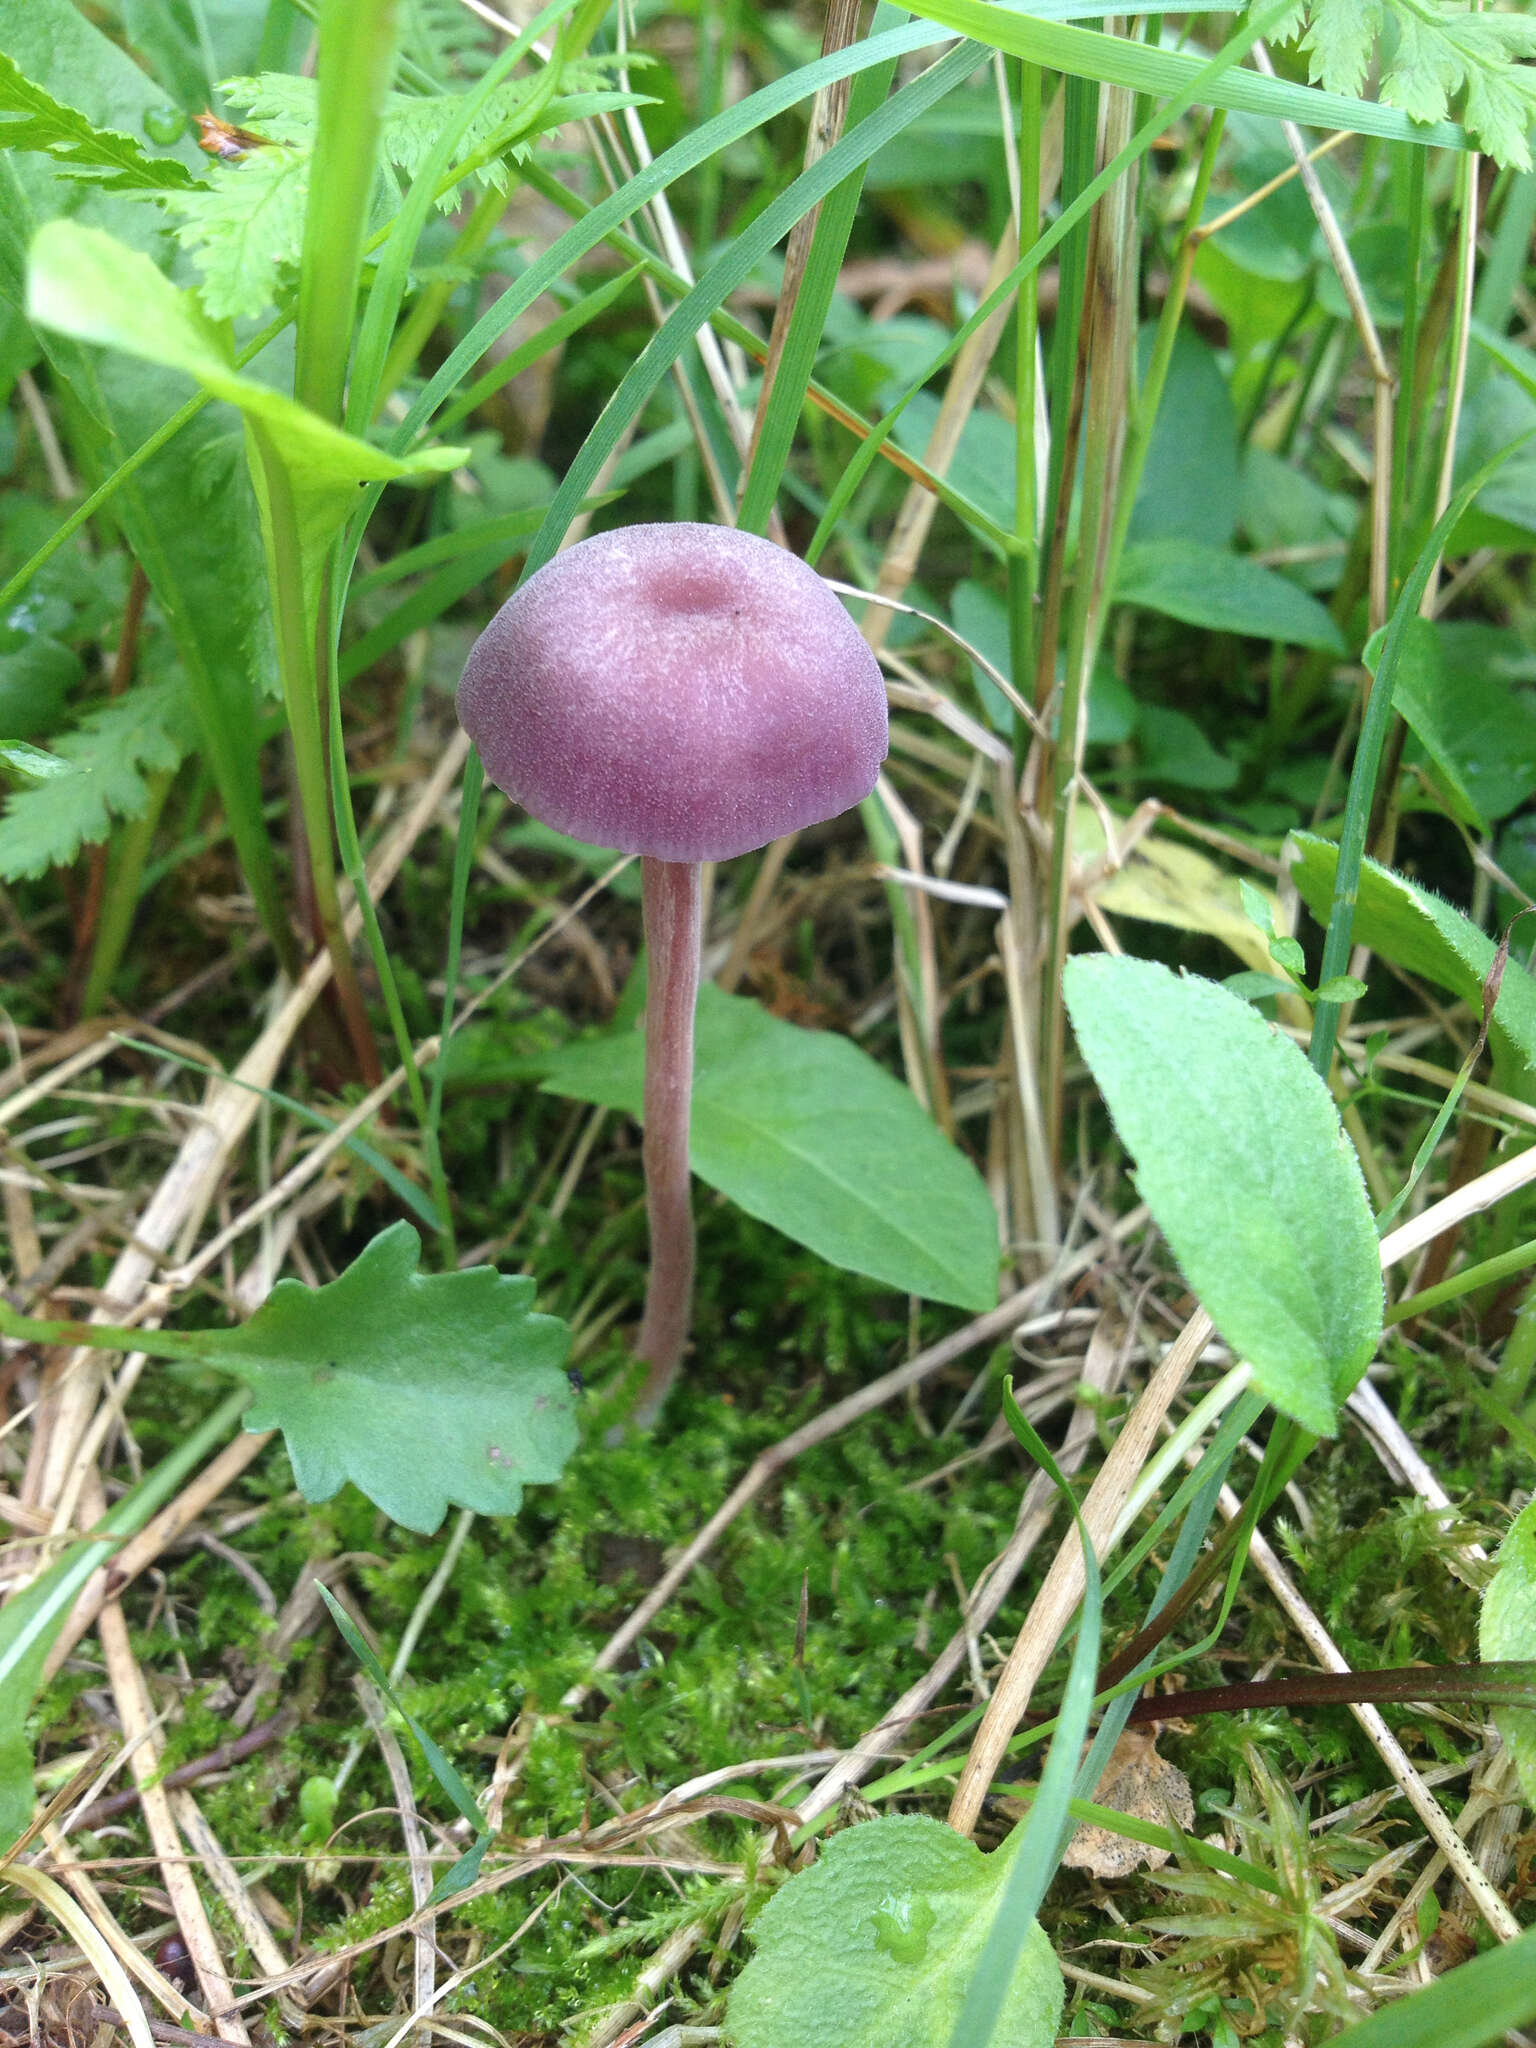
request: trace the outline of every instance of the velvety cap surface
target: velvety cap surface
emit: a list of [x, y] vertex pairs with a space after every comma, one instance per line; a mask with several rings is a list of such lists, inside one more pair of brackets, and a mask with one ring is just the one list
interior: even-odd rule
[[871, 792], [888, 745], [886, 696], [877, 662], [836, 596], [805, 563], [769, 541], [722, 526], [645, 524], [594, 536], [552, 560], [508, 600], [473, 647], [458, 690], [458, 711], [491, 780], [541, 821], [586, 842], [673, 861], [727, 859], [848, 809]]

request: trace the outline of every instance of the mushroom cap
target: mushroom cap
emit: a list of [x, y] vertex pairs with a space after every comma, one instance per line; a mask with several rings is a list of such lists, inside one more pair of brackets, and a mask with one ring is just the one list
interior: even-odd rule
[[548, 562], [505, 603], [472, 648], [458, 691], [458, 712], [493, 782], [540, 820], [581, 841], [670, 861], [722, 860], [847, 810], [871, 792], [888, 745], [886, 697], [878, 663], [835, 594], [803, 561], [763, 538], [725, 527], [678, 523], [638, 525], [595, 535]]

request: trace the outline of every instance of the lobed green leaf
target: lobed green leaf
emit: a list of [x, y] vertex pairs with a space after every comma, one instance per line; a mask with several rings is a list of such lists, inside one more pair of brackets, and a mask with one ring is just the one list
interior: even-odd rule
[[429, 1535], [453, 1503], [487, 1515], [515, 1513], [525, 1485], [556, 1480], [577, 1443], [573, 1392], [563, 1369], [570, 1333], [560, 1320], [533, 1311], [533, 1280], [482, 1266], [435, 1276], [418, 1272], [420, 1237], [400, 1221], [377, 1235], [338, 1279], [316, 1289], [282, 1279], [249, 1322], [235, 1330], [198, 1333], [197, 1353], [246, 1381], [255, 1397], [245, 1419], [248, 1430], [282, 1428], [299, 1487], [309, 1500], [328, 1499], [349, 1478], [395, 1522]]

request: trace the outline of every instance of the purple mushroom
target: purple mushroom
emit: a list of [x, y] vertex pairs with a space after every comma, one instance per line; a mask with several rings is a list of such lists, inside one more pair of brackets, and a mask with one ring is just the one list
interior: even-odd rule
[[694, 1016], [701, 950], [701, 862], [724, 860], [849, 809], [872, 791], [888, 744], [885, 690], [876, 660], [836, 596], [805, 563], [765, 539], [732, 529], [695, 524], [648, 524], [596, 535], [553, 559], [509, 598], [473, 647], [458, 691], [458, 711], [492, 781], [538, 819], [575, 838], [642, 856], [644, 921], [649, 960], [643, 1146], [652, 1265], [636, 1354], [650, 1366], [633, 1419], [653, 1421], [677, 1373], [690, 1322], [694, 1250], [688, 1159]]

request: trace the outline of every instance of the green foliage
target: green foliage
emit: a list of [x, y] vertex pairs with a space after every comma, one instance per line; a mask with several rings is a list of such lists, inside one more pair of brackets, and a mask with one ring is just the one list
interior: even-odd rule
[[[227, 79], [220, 88], [265, 141], [238, 158], [213, 164], [207, 179], [193, 189], [165, 194], [164, 203], [178, 221], [177, 236], [199, 265], [203, 306], [215, 318], [254, 316], [268, 308], [292, 280], [302, 246], [317, 109], [316, 81], [287, 73], [263, 73], [259, 77]], [[459, 169], [435, 196], [444, 214], [457, 209], [467, 177], [480, 189], [507, 190], [510, 164], [525, 160], [537, 136], [570, 120], [645, 102], [640, 96], [610, 89], [614, 58], [585, 57], [563, 66], [560, 92], [527, 110], [542, 82], [536, 77], [508, 80], [471, 119], [459, 143]], [[447, 129], [459, 121], [464, 96], [449, 93], [421, 96], [390, 92], [381, 117], [380, 148], [384, 162], [406, 179], [415, 178]]]
[[[909, 1091], [845, 1037], [802, 1030], [770, 1015], [757, 1004], [705, 985], [698, 1006], [690, 1162], [701, 1179], [830, 1262], [922, 1296], [978, 1310], [994, 1305], [997, 1286], [997, 1223], [983, 1183], [966, 1158], [946, 1142]], [[643, 1100], [643, 1039], [631, 1030], [570, 1046], [549, 1062], [543, 1085], [554, 1092], [640, 1114]]]
[[[1481, 1612], [1480, 1651], [1484, 1659], [1520, 1659], [1536, 1655], [1536, 1503], [1535, 1499], [1517, 1516], [1499, 1549], [1496, 1572], [1485, 1593]], [[1515, 1761], [1526, 1803], [1536, 1806], [1536, 1711], [1508, 1707], [1495, 1710], [1495, 1722]]]
[[[234, 370], [227, 349], [188, 295], [178, 291], [148, 258], [96, 229], [61, 220], [45, 224], [34, 239], [28, 276], [28, 305], [33, 318], [54, 329], [184, 372], [246, 415], [259, 457], [264, 521], [276, 575], [301, 579], [306, 607], [314, 614], [325, 556], [338, 530], [356, 506], [358, 485], [438, 472], [458, 466], [464, 450], [434, 447], [397, 458], [337, 428], [294, 399]], [[284, 528], [284, 541], [276, 540], [273, 518]]]
[[245, 1399], [235, 1395], [189, 1433], [183, 1424], [177, 1446], [108, 1513], [94, 1537], [71, 1544], [0, 1609], [0, 1849], [6, 1846], [31, 1822], [33, 1801], [32, 1745], [26, 1731], [27, 1716], [39, 1687], [47, 1656], [76, 1601], [97, 1569], [108, 1561], [121, 1538], [135, 1532], [182, 1485], [205, 1456], [225, 1439]]
[[1304, 15], [1310, 24], [1302, 44], [1309, 53], [1309, 76], [1333, 92], [1352, 95], [1361, 92], [1376, 44], [1390, 21], [1396, 40], [1385, 62], [1380, 88], [1380, 99], [1423, 123], [1441, 120], [1459, 95], [1465, 94], [1463, 118], [1468, 131], [1500, 164], [1523, 171], [1531, 167], [1529, 136], [1536, 109], [1536, 73], [1519, 62], [1536, 55], [1536, 21], [1521, 13], [1479, 12], [1437, 0], [1314, 0], [1298, 13], [1292, 34]]
[[1256, 2024], [1276, 2030], [1271, 2038], [1321, 2038], [1312, 2029], [1302, 2033], [1302, 2015], [1320, 2013], [1342, 2021], [1358, 2011], [1329, 1916], [1348, 1909], [1338, 1898], [1323, 1901], [1341, 1880], [1362, 1870], [1376, 1853], [1373, 1845], [1335, 1832], [1313, 1837], [1305, 1811], [1255, 1743], [1248, 1743], [1238, 1777], [1235, 1801], [1216, 1808], [1230, 1823], [1242, 1860], [1275, 1874], [1275, 1889], [1237, 1882], [1225, 1873], [1190, 1866], [1154, 1873], [1150, 1882], [1189, 1904], [1188, 1912], [1156, 1914], [1141, 1922], [1149, 1931], [1179, 1937], [1170, 1957], [1138, 1972], [1138, 1984], [1153, 1995], [1145, 2018], [1210, 2027], [1228, 1998]]
[[[1483, 985], [1496, 959], [1496, 942], [1431, 890], [1368, 859], [1363, 865], [1353, 921], [1353, 937], [1398, 966], [1452, 991], [1480, 1015]], [[1528, 1097], [1536, 1068], [1536, 982], [1515, 958], [1507, 960], [1488, 1034], [1503, 1085]], [[1300, 894], [1315, 917], [1326, 918], [1332, 896], [1339, 849], [1309, 834], [1296, 834], [1299, 856], [1291, 869]]]
[[436, 1529], [451, 1503], [485, 1514], [515, 1513], [525, 1485], [557, 1479], [576, 1442], [573, 1394], [562, 1370], [569, 1336], [562, 1322], [533, 1311], [534, 1282], [484, 1266], [437, 1276], [417, 1272], [421, 1240], [403, 1221], [378, 1234], [339, 1279], [317, 1289], [282, 1279], [247, 1325], [195, 1339], [197, 1352], [243, 1379], [256, 1396], [245, 1422], [250, 1430], [282, 1428], [300, 1489], [310, 1500], [324, 1500], [350, 1479], [394, 1520], [427, 1534]]
[[1500, 676], [1497, 656], [1507, 650], [1507, 637], [1476, 626], [1457, 628], [1422, 619], [1413, 621], [1404, 638], [1396, 672], [1395, 705], [1418, 738], [1453, 812], [1482, 832], [1519, 807], [1536, 789], [1536, 707]]
[[1536, 1931], [1535, 1927], [1514, 1940], [1453, 1969], [1401, 2001], [1388, 2004], [1336, 2037], [1341, 2048], [1489, 2048], [1536, 2016]]
[[0, 50], [0, 147], [42, 152], [73, 177], [98, 183], [106, 190], [165, 192], [193, 189], [197, 183], [185, 166], [173, 157], [152, 157], [135, 138], [110, 127], [99, 127], [28, 78], [12, 57]]
[[[1025, 1831], [1020, 1826], [1005, 1847], [987, 1856], [943, 1824], [921, 1815], [895, 1815], [850, 1827], [826, 1843], [814, 1864], [776, 1891], [752, 1926], [757, 1950], [731, 1991], [728, 2024], [738, 2048], [882, 2048], [898, 2040], [907, 2048], [947, 2048]], [[1065, 1992], [1061, 1972], [1045, 1933], [1032, 1921], [1018, 1948], [1003, 2013], [991, 2039], [997, 2048], [1048, 2048], [1055, 2035]]]
[[434, 1886], [429, 1903], [441, 1903], [474, 1881], [492, 1839], [484, 1827], [483, 1817], [472, 1791], [425, 1727], [402, 1706], [381, 1663], [335, 1597], [322, 1584], [320, 1594], [354, 1656], [384, 1699], [404, 1720], [439, 1786], [449, 1797], [461, 1817], [476, 1833], [470, 1848]]
[[174, 771], [196, 740], [185, 678], [177, 671], [156, 682], [142, 684], [87, 714], [75, 729], [52, 742], [52, 756], [70, 771], [51, 770], [45, 778], [12, 794], [0, 823], [0, 878], [14, 880], [71, 862], [82, 847], [107, 839], [114, 820], [128, 821], [141, 815], [151, 803], [151, 776]]
[[1374, 1354], [1382, 1325], [1383, 1299], [1374, 1225], [1357, 1159], [1342, 1132], [1331, 1098], [1298, 1049], [1228, 990], [1145, 961], [1091, 954], [1067, 964], [1067, 1004], [1080, 1045], [1137, 1167], [1137, 1184], [1192, 1287], [1223, 1336], [1253, 1367], [1256, 1386], [1278, 1407], [1318, 1435], [1334, 1432], [1338, 1404]]
[[1247, 558], [1188, 539], [1169, 539], [1132, 545], [1125, 552], [1115, 594], [1119, 602], [1134, 604], [1207, 629], [1342, 653], [1343, 642], [1337, 626], [1323, 605], [1283, 576]]

